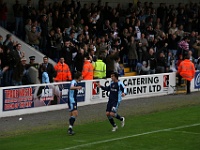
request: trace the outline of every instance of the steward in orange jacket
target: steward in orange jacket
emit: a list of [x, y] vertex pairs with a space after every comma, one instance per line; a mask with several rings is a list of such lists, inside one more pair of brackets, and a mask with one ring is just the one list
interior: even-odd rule
[[71, 72], [70, 71], [69, 66], [65, 63], [64, 62], [64, 58], [60, 58], [59, 62], [54, 66], [55, 71], [56, 69], [57, 75], [54, 79], [55, 82], [68, 81], [72, 80]]
[[189, 60], [189, 56], [187, 56], [186, 55], [185, 60], [183, 60], [180, 64], [178, 68], [178, 74], [183, 78], [187, 80], [187, 94], [190, 94], [190, 83], [193, 78], [194, 78], [195, 74], [195, 68], [193, 63]]
[[178, 73], [185, 79], [190, 81], [194, 78], [195, 74], [195, 69], [194, 64], [188, 59], [184, 59], [186, 60], [183, 60], [180, 64], [178, 68]]
[[85, 57], [83, 68], [82, 72], [83, 80], [93, 80], [93, 68], [94, 70], [92, 63], [90, 61], [89, 55], [88, 57]]

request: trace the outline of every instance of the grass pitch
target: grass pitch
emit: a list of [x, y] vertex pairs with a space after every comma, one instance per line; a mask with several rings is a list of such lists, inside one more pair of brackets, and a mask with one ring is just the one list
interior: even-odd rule
[[199, 105], [195, 106], [190, 106], [148, 114], [136, 116], [126, 116], [126, 123], [124, 128], [120, 127], [120, 123], [117, 119], [116, 122], [120, 128], [116, 132], [111, 132], [112, 127], [107, 120], [100, 122], [90, 122], [86, 124], [78, 125], [74, 125], [74, 131], [77, 133], [73, 136], [69, 136], [67, 133], [67, 127], [62, 126], [49, 130], [35, 130], [7, 137], [0, 138], [0, 149], [3, 150], [72, 150], [70, 149], [79, 150], [133, 150], [131, 149], [140, 150], [199, 150], [200, 146], [200, 106]]

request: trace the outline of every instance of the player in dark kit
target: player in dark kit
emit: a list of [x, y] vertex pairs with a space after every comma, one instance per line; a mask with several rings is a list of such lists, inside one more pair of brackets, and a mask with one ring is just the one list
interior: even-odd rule
[[68, 133], [69, 135], [73, 135], [74, 133], [73, 128], [72, 130], [76, 117], [78, 116], [77, 105], [77, 96], [78, 90], [82, 88], [82, 86], [78, 86], [78, 81], [79, 83], [82, 79], [82, 74], [81, 72], [77, 72], [74, 76], [74, 78], [71, 82], [68, 96], [68, 103], [70, 115], [69, 122], [69, 126]]
[[126, 90], [124, 85], [123, 84], [123, 83], [118, 80], [118, 73], [114, 72], [111, 75], [111, 80], [112, 80], [110, 85], [105, 87], [99, 84], [101, 83], [98, 82], [96, 83], [98, 87], [99, 87], [104, 90], [109, 91], [110, 91], [109, 98], [107, 105], [106, 114], [110, 122], [113, 127], [112, 131], [115, 132], [118, 128], [118, 127], [115, 123], [113, 118], [115, 118], [121, 121], [121, 127], [124, 127], [125, 123], [125, 118], [120, 116], [117, 112], [119, 105], [122, 99], [126, 94]]

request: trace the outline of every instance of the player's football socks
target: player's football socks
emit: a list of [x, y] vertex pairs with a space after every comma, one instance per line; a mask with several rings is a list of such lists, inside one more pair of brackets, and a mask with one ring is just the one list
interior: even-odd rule
[[68, 131], [69, 136], [70, 135], [74, 135], [75, 134], [73, 130], [71, 129], [73, 128], [69, 128]]
[[114, 128], [116, 125], [113, 118], [112, 117], [108, 117], [109, 121]]
[[69, 123], [72, 127], [75, 121], [75, 117], [73, 116], [72, 115], [69, 119]]
[[124, 117], [120, 117], [122, 118], [121, 123], [121, 127], [124, 127], [125, 125], [125, 118]]
[[118, 114], [115, 114], [115, 118], [121, 121], [122, 121], [122, 117]]

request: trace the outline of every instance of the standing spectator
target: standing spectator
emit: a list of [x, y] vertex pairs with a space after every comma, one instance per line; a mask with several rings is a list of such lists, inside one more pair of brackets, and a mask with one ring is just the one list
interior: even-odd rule
[[73, 76], [75, 68], [74, 67], [74, 54], [77, 53], [77, 50], [75, 46], [71, 43], [69, 39], [68, 39], [64, 42], [64, 46], [61, 51], [61, 56], [63, 56], [65, 60], [65, 61], [69, 67], [72, 74], [72, 76]]
[[57, 62], [59, 58], [56, 57], [56, 52], [57, 50], [56, 43], [55, 30], [53, 29], [52, 28], [49, 32], [49, 33], [46, 39], [47, 41], [45, 42], [47, 42], [46, 46], [46, 50], [47, 56], [54, 60], [56, 62]]
[[40, 24], [41, 30], [41, 39], [40, 44], [41, 52], [45, 54], [47, 54], [46, 46], [47, 44], [48, 28], [48, 23], [46, 14], [44, 14], [40, 17], [42, 17], [41, 20]]
[[81, 45], [77, 53], [77, 54], [74, 59], [75, 70], [77, 71], [82, 72], [84, 60], [85, 51], [84, 53], [83, 45]]
[[109, 78], [110, 78], [112, 72], [114, 72], [114, 62], [115, 58], [119, 56], [119, 53], [115, 50], [117, 49], [113, 50], [110, 50], [106, 57], [106, 61], [105, 59], [106, 63], [106, 77]]
[[185, 61], [184, 59], [180, 64], [178, 68], [178, 72], [176, 73], [180, 74], [180, 76], [184, 78], [187, 82], [187, 90], [186, 94], [190, 94], [191, 93], [190, 88], [191, 81], [194, 77], [195, 73], [195, 69], [194, 65], [189, 59], [188, 55], [186, 55], [185, 57]]
[[3, 28], [7, 29], [7, 14], [8, 12], [7, 3], [4, 3], [3, 0], [1, 0], [0, 3], [0, 24]]
[[28, 35], [31, 30], [32, 24], [32, 20], [31, 19], [27, 19], [26, 21], [25, 30], [25, 42], [28, 43], [29, 43], [28, 39]]
[[157, 62], [155, 54], [153, 48], [150, 48], [149, 51], [148, 61], [150, 64], [149, 63], [150, 69], [150, 74], [155, 74], [157, 66]]
[[49, 57], [45, 56], [43, 58], [43, 62], [44, 63], [40, 64], [38, 71], [39, 69], [38, 74], [39, 72], [39, 79], [41, 83], [42, 81], [42, 73], [43, 69], [42, 71], [43, 66], [46, 66], [47, 70], [47, 72], [49, 76], [50, 83], [54, 82], [53, 81], [53, 78], [56, 77], [56, 73], [57, 74], [52, 64], [48, 62], [48, 58]]
[[113, 127], [112, 131], [115, 132], [118, 128], [118, 127], [115, 123], [113, 118], [115, 118], [121, 121], [121, 127], [124, 127], [125, 123], [125, 118], [120, 116], [117, 112], [118, 108], [119, 105], [122, 99], [126, 94], [126, 90], [124, 84], [120, 82], [118, 78], [118, 74], [116, 73], [111, 73], [111, 79], [112, 81], [110, 85], [105, 87], [101, 85], [99, 84], [101, 83], [97, 83], [97, 86], [104, 90], [109, 91], [110, 91], [108, 105], [107, 103], [106, 115], [108, 118], [110, 123]]
[[180, 37], [175, 34], [170, 35], [172, 34], [170, 34], [168, 40], [169, 45], [168, 46], [169, 52], [171, 52], [173, 57], [174, 57], [175, 60], [177, 60], [177, 50], [178, 52], [177, 48], [177, 44], [180, 39]]
[[2, 81], [3, 75], [9, 68], [10, 67], [6, 66], [2, 68], [1, 63], [2, 62], [0, 58], [0, 87], [2, 87]]
[[131, 36], [128, 44], [128, 64], [131, 70], [131, 71], [135, 71], [136, 69], [137, 59], [138, 61], [137, 49], [135, 40], [134, 36]]
[[55, 54], [56, 58], [60, 58], [61, 54], [61, 50], [63, 46], [63, 38], [61, 30], [58, 26], [56, 29], [55, 36], [55, 41], [56, 53]]
[[83, 69], [82, 72], [83, 80], [93, 80], [93, 66], [91, 62], [91, 57], [88, 55], [86, 55], [84, 59]]
[[74, 79], [71, 81], [70, 86], [68, 97], [69, 114], [70, 115], [69, 122], [68, 134], [71, 135], [75, 134], [74, 133], [73, 129], [74, 123], [78, 115], [77, 106], [77, 98], [78, 90], [82, 89], [82, 86], [79, 86], [78, 83], [82, 80], [82, 76], [81, 72], [77, 72], [74, 76]]
[[58, 82], [71, 81], [72, 79], [71, 73], [68, 65], [64, 62], [64, 58], [62, 56], [59, 61], [54, 67], [54, 68], [57, 73], [57, 75], [54, 79], [55, 82]]
[[187, 36], [183, 38], [178, 44], [179, 50], [178, 55], [182, 54], [184, 58], [187, 54], [189, 49], [189, 36], [188, 38]]
[[106, 65], [103, 61], [104, 56], [102, 55], [100, 55], [97, 60], [97, 61], [93, 63], [94, 73], [94, 79], [99, 79], [106, 78]]
[[27, 20], [27, 19], [31, 18], [32, 9], [33, 9], [32, 5], [31, 4], [31, 0], [27, 0], [27, 4], [23, 6], [23, 20]]
[[13, 6], [13, 11], [15, 19], [15, 35], [16, 35], [22, 38], [21, 35], [22, 37], [21, 33], [23, 32], [23, 9], [19, 1], [20, 0], [16, 0], [16, 2]]

